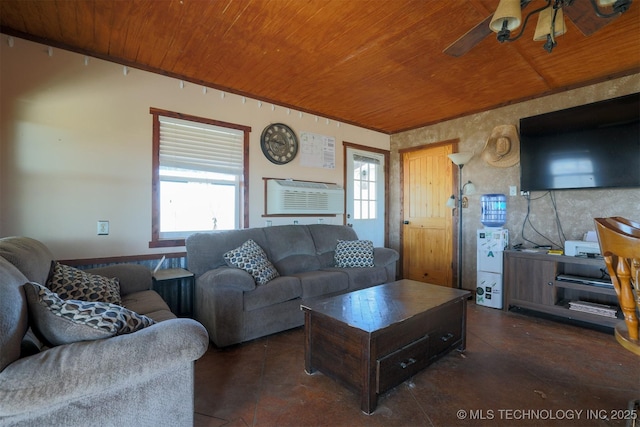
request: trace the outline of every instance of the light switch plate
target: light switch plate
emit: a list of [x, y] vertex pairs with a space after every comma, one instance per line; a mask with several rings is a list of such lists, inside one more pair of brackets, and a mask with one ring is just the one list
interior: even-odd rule
[[99, 220], [97, 223], [97, 234], [100, 235], [108, 235], [109, 233], [109, 221], [103, 220]]
[[509, 186], [509, 195], [512, 196], [517, 196], [517, 186]]

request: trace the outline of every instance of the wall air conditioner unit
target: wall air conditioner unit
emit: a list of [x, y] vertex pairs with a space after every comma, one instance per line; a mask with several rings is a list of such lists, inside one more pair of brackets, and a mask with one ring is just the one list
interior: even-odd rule
[[267, 184], [266, 215], [325, 214], [344, 214], [344, 191], [339, 185], [314, 182], [298, 181], [282, 179], [268, 179]]

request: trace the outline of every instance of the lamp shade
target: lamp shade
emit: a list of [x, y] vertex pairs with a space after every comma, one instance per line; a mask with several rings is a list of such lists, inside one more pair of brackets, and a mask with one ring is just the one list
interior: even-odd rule
[[455, 197], [454, 195], [451, 195], [449, 199], [448, 199], [446, 203], [446, 207], [451, 208], [451, 209], [455, 208], [456, 204]]
[[545, 41], [552, 31], [552, 25], [554, 28], [553, 32], [553, 37], [560, 36], [566, 32], [566, 27], [564, 23], [564, 18], [562, 8], [558, 8], [555, 21], [553, 17], [555, 11], [552, 5], [550, 6], [539, 13], [538, 20], [533, 40], [536, 41]]
[[508, 23], [506, 29], [511, 30], [518, 28], [521, 24], [521, 11], [520, 0], [501, 0], [493, 16], [489, 25], [491, 30], [497, 33], [502, 29], [504, 22]]
[[598, 0], [598, 4], [601, 6], [608, 6], [613, 4], [617, 0]]
[[453, 153], [448, 155], [448, 156], [454, 164], [458, 165], [458, 166], [466, 164], [473, 156], [473, 152], [461, 152], [457, 153]]
[[468, 195], [474, 194], [476, 192], [476, 188], [474, 184], [470, 181], [469, 181], [463, 185], [463, 194]]

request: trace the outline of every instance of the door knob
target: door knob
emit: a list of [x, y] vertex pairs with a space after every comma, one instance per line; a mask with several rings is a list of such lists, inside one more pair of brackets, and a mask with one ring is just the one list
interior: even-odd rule
[[406, 220], [402, 222], [404, 223], [403, 224], [407, 225], [410, 223], [408, 222], [410, 221]]

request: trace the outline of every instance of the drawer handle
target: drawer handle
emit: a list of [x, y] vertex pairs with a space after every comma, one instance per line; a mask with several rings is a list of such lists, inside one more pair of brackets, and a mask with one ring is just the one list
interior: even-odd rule
[[447, 334], [441, 337], [441, 340], [444, 342], [446, 342], [455, 336], [451, 333], [447, 333]]
[[409, 366], [417, 362], [416, 361], [416, 360], [412, 358], [410, 358], [405, 362], [401, 362], [400, 365], [403, 369], [405, 369]]

